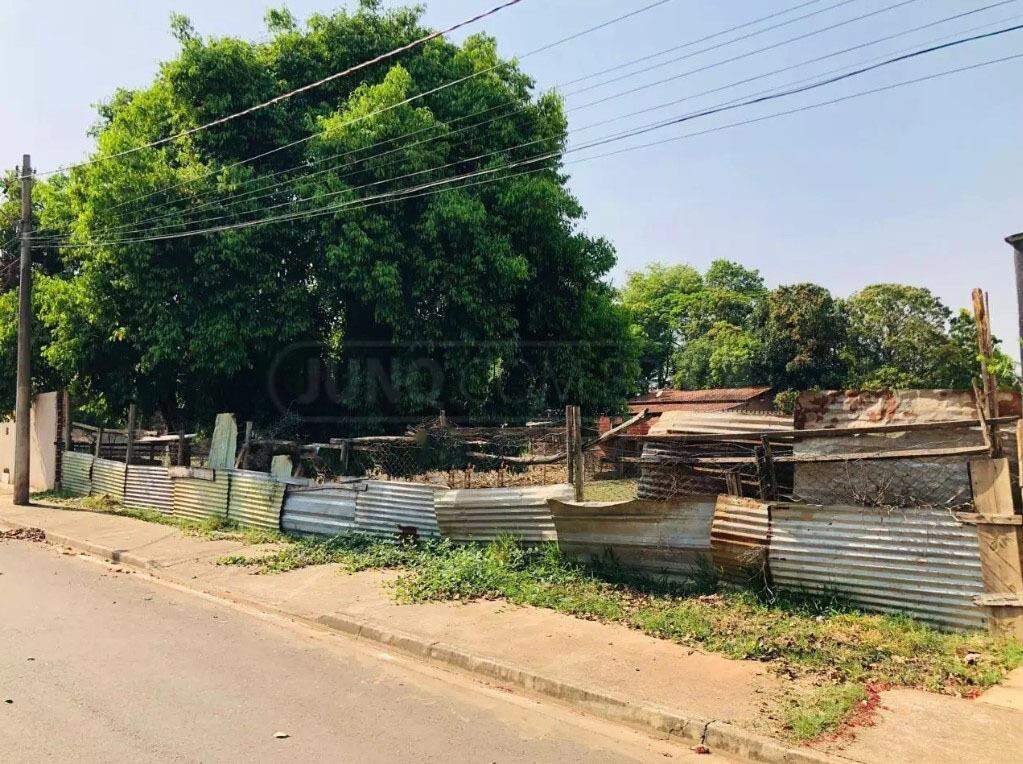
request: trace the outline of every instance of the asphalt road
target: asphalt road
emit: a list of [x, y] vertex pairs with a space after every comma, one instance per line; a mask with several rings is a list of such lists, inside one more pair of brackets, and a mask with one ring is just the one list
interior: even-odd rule
[[72, 555], [41, 543], [0, 539], [0, 761], [315, 761], [404, 762], [615, 761], [720, 761], [559, 707], [525, 698], [334, 635], [251, 612], [162, 584], [118, 566]]

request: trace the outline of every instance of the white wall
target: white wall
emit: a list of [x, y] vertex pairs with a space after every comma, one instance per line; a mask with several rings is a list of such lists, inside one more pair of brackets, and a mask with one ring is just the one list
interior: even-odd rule
[[[37, 395], [33, 402], [31, 413], [30, 439], [30, 490], [35, 491], [54, 489], [56, 477], [56, 442], [59, 436], [57, 428], [57, 411], [59, 392], [49, 392]], [[15, 423], [13, 418], [0, 422], [0, 483], [9, 484], [13, 481], [14, 464]]]

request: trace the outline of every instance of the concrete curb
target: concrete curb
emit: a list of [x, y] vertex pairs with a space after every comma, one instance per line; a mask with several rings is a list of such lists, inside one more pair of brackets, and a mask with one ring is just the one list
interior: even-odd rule
[[[190, 579], [178, 578], [162, 568], [153, 560], [65, 535], [46, 531], [46, 543], [63, 546], [117, 563], [137, 568], [180, 587], [316, 627], [324, 628], [388, 647], [422, 660], [449, 667], [555, 699], [590, 715], [640, 728], [687, 743], [704, 745], [715, 752], [738, 755], [750, 761], [791, 764], [847, 764], [853, 760], [806, 749], [791, 748], [774, 739], [748, 731], [727, 722], [692, 717], [651, 704], [639, 704], [600, 690], [567, 683], [519, 667], [476, 655], [439, 641], [433, 641], [395, 630], [369, 620], [340, 612], [309, 618], [216, 587], [198, 586]], [[35, 526], [0, 517], [0, 528], [27, 529]]]

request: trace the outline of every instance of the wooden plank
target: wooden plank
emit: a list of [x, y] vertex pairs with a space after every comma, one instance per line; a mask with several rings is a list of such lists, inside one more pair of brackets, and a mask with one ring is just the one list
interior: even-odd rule
[[978, 513], [958, 512], [954, 514], [956, 520], [964, 524], [977, 525], [1023, 525], [1023, 516], [1017, 515], [991, 515]]
[[[1021, 557], [1021, 526], [1012, 525], [979, 524], [977, 530], [982, 572], [986, 595], [1023, 595], [1023, 561]], [[1009, 473], [1010, 467], [1007, 459], [970, 459], [969, 469], [974, 498], [974, 504], [977, 514], [998, 517], [1015, 517]], [[992, 620], [997, 621], [1004, 614], [992, 607]]]
[[[760, 439], [765, 437], [774, 442], [798, 441], [811, 439], [848, 437], [866, 434], [879, 434], [921, 431], [983, 428], [986, 422], [976, 419], [957, 419], [928, 422], [913, 422], [877, 425], [868, 425], [844, 428], [824, 428], [784, 431], [771, 430], [713, 434], [696, 434], [673, 430], [664, 435], [656, 434], [641, 436], [630, 436], [638, 439], [661, 440], [669, 440], [675, 442], [697, 442], [714, 440]], [[986, 424], [1012, 424], [1021, 420], [1019, 416], [1006, 416], [991, 420], [987, 420]]]
[[1014, 515], [1010, 475], [1009, 460], [1003, 459], [969, 459], [969, 469], [974, 498], [974, 506], [977, 513], [987, 515]]

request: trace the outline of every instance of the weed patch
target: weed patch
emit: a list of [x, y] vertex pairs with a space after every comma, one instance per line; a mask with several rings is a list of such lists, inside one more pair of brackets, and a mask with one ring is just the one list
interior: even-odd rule
[[791, 738], [801, 742], [812, 741], [826, 734], [833, 733], [842, 727], [868, 699], [868, 692], [862, 685], [849, 683], [820, 687], [809, 694], [789, 700], [785, 714], [785, 728]]

